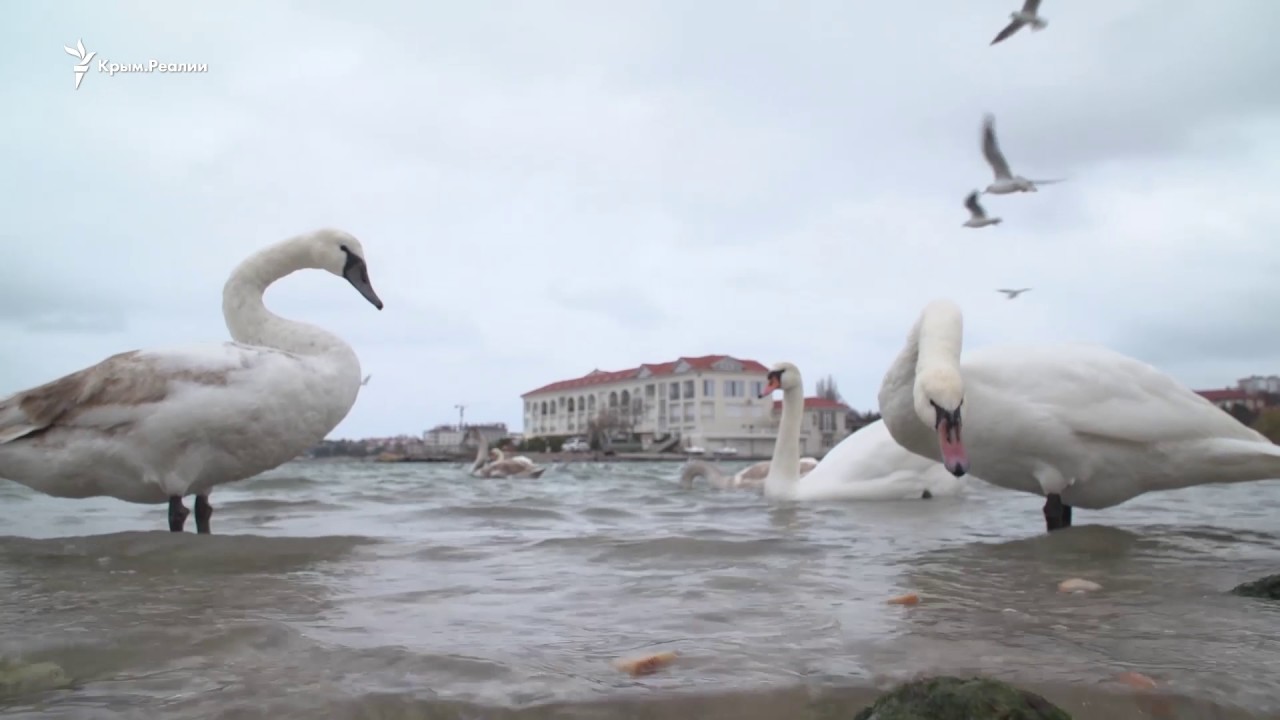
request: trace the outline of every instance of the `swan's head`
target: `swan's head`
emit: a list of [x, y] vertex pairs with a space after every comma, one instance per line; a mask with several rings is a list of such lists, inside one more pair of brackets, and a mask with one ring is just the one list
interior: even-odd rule
[[764, 398], [770, 396], [774, 391], [781, 390], [785, 391], [802, 386], [802, 380], [799, 370], [794, 364], [787, 362], [780, 362], [769, 368], [766, 384], [758, 398]]
[[383, 304], [371, 284], [368, 274], [363, 247], [355, 237], [343, 231], [334, 229], [322, 229], [311, 234], [308, 239], [316, 266], [345, 279], [367, 300], [379, 310], [383, 309]]
[[503, 454], [501, 450], [497, 448], [491, 448], [488, 453], [489, 458], [493, 461], [497, 461], [501, 459]]
[[935, 367], [917, 374], [914, 395], [914, 408], [921, 421], [936, 430], [944, 467], [956, 477], [961, 477], [968, 471], [969, 463], [962, 437], [962, 418], [961, 411], [964, 400], [964, 391], [962, 379], [958, 371], [950, 368]]

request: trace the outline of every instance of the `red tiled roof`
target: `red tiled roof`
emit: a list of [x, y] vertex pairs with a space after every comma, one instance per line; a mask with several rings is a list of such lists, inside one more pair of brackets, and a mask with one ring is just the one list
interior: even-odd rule
[[1231, 388], [1218, 390], [1199, 390], [1195, 392], [1211, 402], [1219, 402], [1236, 400], [1241, 401], [1247, 400], [1249, 396], [1245, 391]]
[[[842, 410], [848, 411], [852, 409], [843, 403], [823, 397], [816, 397], [806, 397], [804, 401], [804, 406], [805, 410], [829, 409]], [[774, 412], [780, 412], [783, 403], [779, 400], [774, 402], [773, 406]]]
[[707, 355], [698, 357], [682, 357], [674, 361], [659, 363], [646, 363], [634, 368], [617, 371], [607, 371], [595, 370], [581, 377], [554, 382], [523, 394], [522, 398], [529, 395], [601, 385], [632, 379], [638, 379], [638, 375], [647, 368], [652, 376], [673, 375], [675, 369], [682, 361], [688, 364], [692, 371], [703, 371], [712, 370], [715, 363], [727, 358], [741, 363], [744, 372], [767, 373], [768, 369], [762, 364], [753, 360], [745, 360], [726, 355]]

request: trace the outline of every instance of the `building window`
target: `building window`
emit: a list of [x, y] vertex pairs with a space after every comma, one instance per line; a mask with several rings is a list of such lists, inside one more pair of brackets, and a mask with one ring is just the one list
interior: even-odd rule
[[758, 397], [763, 394], [765, 385], [764, 381], [754, 381], [752, 387], [752, 392], [753, 396]]
[[588, 397], [588, 404], [587, 406], [589, 411], [593, 412], [596, 407], [596, 397], [594, 394]]
[[680, 400], [680, 390], [678, 382], [672, 382], [668, 384], [669, 390], [669, 400]]
[[742, 407], [738, 405], [727, 405], [726, 408], [726, 416], [732, 418], [741, 417], [742, 413]]
[[672, 404], [669, 409], [669, 421], [672, 423], [678, 423], [680, 420], [680, 406], [677, 404]]
[[683, 397], [686, 399], [693, 399], [695, 392], [695, 384], [693, 380], [686, 380], [683, 384]]
[[691, 423], [695, 421], [695, 411], [693, 402], [684, 402], [684, 421], [687, 423]]
[[715, 381], [712, 379], [704, 379], [702, 393], [706, 397], [715, 397]]
[[541, 415], [546, 416], [548, 413], [547, 403], [544, 400], [541, 404]]
[[568, 400], [568, 412], [572, 413], [575, 412], [575, 399], [571, 397]]
[[705, 401], [701, 403], [701, 419], [704, 421], [712, 421], [715, 417], [715, 403], [711, 402]]
[[729, 398], [743, 397], [745, 382], [740, 380], [723, 380], [724, 393], [724, 397]]
[[646, 398], [655, 398], [655, 384], [647, 384], [645, 388], [644, 394]]
[[836, 428], [836, 418], [834, 413], [830, 412], [825, 412], [820, 415], [821, 420], [819, 426], [820, 430], [827, 432], [833, 432]]

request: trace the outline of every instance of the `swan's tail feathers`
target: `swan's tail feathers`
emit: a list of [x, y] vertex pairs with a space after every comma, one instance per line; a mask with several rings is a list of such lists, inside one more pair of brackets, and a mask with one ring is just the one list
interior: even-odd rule
[[1216, 466], [1215, 471], [1225, 480], [1255, 480], [1280, 479], [1280, 447], [1262, 437], [1258, 440], [1220, 439], [1214, 441], [1212, 450]]
[[52, 423], [49, 422], [39, 422], [37, 418], [30, 416], [22, 407], [23, 394], [18, 394], [0, 400], [0, 444], [9, 443], [45, 429]]
[[542, 476], [546, 469], [545, 467], [539, 467], [529, 473], [528, 477], [535, 479], [537, 479]]
[[703, 460], [689, 460], [682, 469], [680, 480], [682, 486], [686, 489], [692, 488], [695, 480], [701, 477], [714, 487], [722, 488], [726, 485], [724, 474], [718, 467]]

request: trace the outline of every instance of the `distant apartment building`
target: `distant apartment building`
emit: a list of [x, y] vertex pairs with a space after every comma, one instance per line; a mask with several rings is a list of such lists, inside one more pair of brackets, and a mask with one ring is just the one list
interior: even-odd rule
[[465, 446], [468, 432], [473, 431], [477, 432], [490, 444], [508, 436], [507, 426], [503, 423], [485, 423], [483, 424], [468, 424], [463, 426], [447, 424], [439, 425], [423, 433], [422, 442], [429, 451], [455, 451]]
[[1280, 404], [1280, 376], [1273, 375], [1269, 376], [1253, 376], [1238, 380], [1236, 387], [1211, 390], [1198, 390], [1197, 393], [1219, 407], [1229, 412], [1236, 406], [1240, 406], [1252, 412], [1256, 413], [1266, 408]]
[[[620, 371], [595, 370], [581, 377], [553, 382], [522, 395], [525, 437], [588, 435], [593, 419], [615, 432], [635, 435], [645, 449], [660, 450], [676, 445], [695, 445], [711, 451], [732, 447], [742, 454], [769, 454], [776, 431], [773, 398], [758, 398], [766, 382], [767, 367], [758, 362], [721, 355], [682, 357], [674, 361], [646, 364]], [[817, 428], [808, 438], [814, 453], [822, 446], [828, 426], [833, 439], [846, 427], [845, 412], [815, 404], [806, 415], [806, 429]]]

